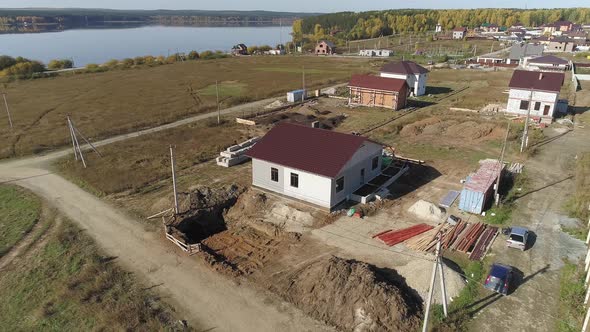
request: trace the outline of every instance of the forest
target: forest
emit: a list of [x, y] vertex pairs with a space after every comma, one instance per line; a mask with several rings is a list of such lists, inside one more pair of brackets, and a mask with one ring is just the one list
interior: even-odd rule
[[517, 23], [532, 27], [561, 20], [567, 20], [578, 23], [590, 23], [590, 8], [569, 8], [565, 9], [481, 9], [459, 10], [423, 10], [413, 9], [374, 11], [357, 13], [351, 12], [336, 13], [303, 18], [294, 22], [293, 31], [294, 42], [302, 42], [305, 37], [315, 39], [331, 36], [334, 41], [343, 40], [355, 40], [408, 32], [421, 33], [434, 30], [437, 24], [441, 24], [444, 30], [448, 30], [461, 26], [473, 28], [485, 23], [494, 23], [500, 26], [509, 27]]

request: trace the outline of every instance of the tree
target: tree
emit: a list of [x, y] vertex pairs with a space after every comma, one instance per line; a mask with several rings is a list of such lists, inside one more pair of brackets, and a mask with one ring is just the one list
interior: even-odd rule
[[50, 61], [47, 65], [48, 69], [55, 70], [71, 68], [73, 67], [73, 63], [74, 62], [69, 59], [55, 59]]
[[122, 60], [121, 63], [125, 68], [129, 68], [133, 66], [135, 63], [134, 59], [128, 58], [126, 58]]
[[199, 59], [199, 54], [195, 51], [193, 50], [188, 53], [188, 59], [190, 60], [194, 60]]
[[18, 62], [12, 57], [4, 55], [3, 55], [1, 56], [0, 57], [0, 70], [4, 70], [4, 69], [12, 66], [16, 64]]

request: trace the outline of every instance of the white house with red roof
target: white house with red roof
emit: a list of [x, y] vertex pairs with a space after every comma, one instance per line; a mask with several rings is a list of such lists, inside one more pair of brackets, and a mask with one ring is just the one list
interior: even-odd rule
[[425, 68], [414, 62], [410, 61], [402, 61], [398, 62], [391, 62], [386, 64], [381, 68], [380, 73], [381, 77], [406, 80], [411, 92], [415, 96], [420, 96], [426, 94], [426, 87], [429, 71]]
[[509, 85], [510, 89], [506, 112], [524, 117], [530, 112], [530, 116], [541, 121], [545, 120], [551, 122], [558, 108], [559, 94], [565, 78], [564, 73], [515, 70]]
[[329, 209], [352, 197], [353, 193], [381, 174], [382, 158], [382, 145], [361, 136], [342, 133], [290, 123], [280, 123], [271, 129], [247, 154], [252, 160], [252, 186]]

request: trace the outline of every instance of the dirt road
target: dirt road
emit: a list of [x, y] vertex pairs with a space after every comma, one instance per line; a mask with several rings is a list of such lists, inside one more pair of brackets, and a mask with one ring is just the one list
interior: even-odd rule
[[568, 193], [573, 192], [573, 182], [570, 176], [576, 155], [583, 151], [588, 151], [587, 143], [590, 138], [590, 130], [579, 128], [562, 136], [557, 132], [551, 132], [551, 136], [558, 138], [539, 147], [539, 153], [528, 161], [525, 167], [532, 182], [528, 191], [521, 194], [521, 198], [517, 200], [517, 208], [512, 217], [514, 225], [526, 226], [535, 233], [532, 248], [524, 252], [506, 248], [505, 237], [501, 236], [495, 241], [492, 252], [492, 260], [511, 265], [522, 271], [523, 280], [513, 294], [505, 297], [492, 293], [471, 308], [476, 317], [472, 325], [472, 331], [500, 331], [504, 330], [525, 331], [555, 331], [558, 315], [559, 287], [560, 269], [564, 266], [563, 259], [576, 262], [585, 255], [587, 249], [583, 242], [575, 239], [561, 231], [561, 225], [567, 225], [572, 222], [564, 213], [562, 209]]
[[[139, 222], [52, 172], [51, 162], [70, 153], [68, 148], [41, 156], [10, 160], [0, 164], [0, 183], [11, 182], [29, 189], [48, 201], [64, 215], [79, 225], [103, 248], [106, 254], [116, 257], [118, 262], [127, 270], [135, 273], [149, 286], [153, 286], [192, 323], [205, 330], [228, 331], [330, 331], [334, 329], [308, 317], [299, 310], [270, 293], [257, 289], [244, 280], [240, 284], [211, 270], [200, 261], [182, 254], [171, 244], [165, 241], [160, 234], [146, 231]], [[99, 141], [94, 144], [100, 146], [214, 117], [218, 114], [214, 112], [196, 116], [160, 126]], [[222, 110], [222, 114], [240, 113], [244, 108], [259, 107], [276, 99], [266, 100]]]
[[44, 169], [22, 167], [22, 160], [17, 168], [0, 164], [0, 181], [16, 177], [24, 179], [15, 183], [29, 189], [53, 204], [57, 209], [91, 235], [107, 254], [116, 257], [118, 262], [126, 269], [136, 273], [148, 286], [155, 286], [167, 299], [173, 305], [192, 322], [196, 322], [199, 327], [224, 331], [326, 331], [331, 329], [309, 318], [293, 307], [278, 300], [271, 294], [258, 291], [246, 284], [239, 284], [211, 270], [201, 262], [178, 252], [177, 248], [162, 239], [161, 234], [145, 231], [139, 222], [125, 215], [106, 203], [55, 174], [50, 174]]

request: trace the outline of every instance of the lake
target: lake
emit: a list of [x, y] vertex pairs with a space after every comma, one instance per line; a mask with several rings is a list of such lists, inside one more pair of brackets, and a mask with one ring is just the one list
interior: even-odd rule
[[147, 27], [116, 29], [91, 29], [69, 30], [61, 32], [14, 34], [0, 35], [0, 54], [23, 57], [41, 61], [47, 64], [52, 59], [66, 58], [73, 59], [75, 66], [83, 66], [89, 63], [96, 63], [100, 64], [112, 59], [132, 58], [136, 56], [151, 55], [157, 56], [180, 52], [213, 50], [230, 51], [233, 45], [240, 43], [248, 45], [269, 45], [273, 47], [280, 43], [290, 41], [292, 27], [190, 27], [146, 26]]

